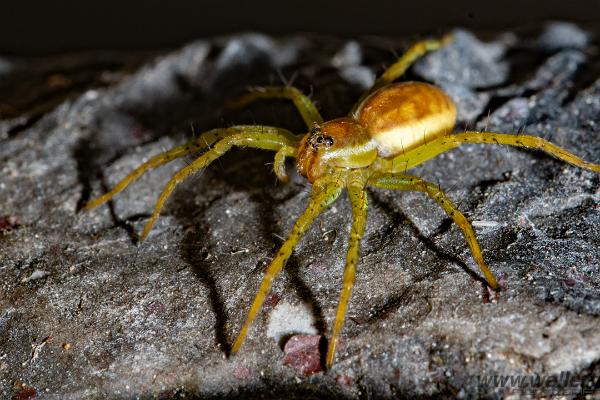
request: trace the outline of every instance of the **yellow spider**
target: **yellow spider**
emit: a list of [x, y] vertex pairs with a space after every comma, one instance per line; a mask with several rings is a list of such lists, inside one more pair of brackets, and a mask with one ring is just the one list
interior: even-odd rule
[[327, 367], [333, 364], [336, 346], [346, 313], [360, 252], [361, 239], [365, 230], [367, 211], [367, 187], [421, 191], [433, 198], [462, 230], [473, 256], [490, 287], [495, 290], [500, 289], [498, 283], [486, 264], [472, 226], [466, 218], [437, 186], [405, 171], [464, 143], [499, 144], [541, 150], [575, 166], [600, 173], [600, 165], [590, 163], [541, 138], [527, 135], [469, 131], [453, 134], [456, 118], [456, 108], [451, 98], [436, 86], [418, 82], [393, 83], [421, 56], [448, 43], [452, 37], [447, 36], [439, 40], [429, 40], [416, 43], [412, 48], [387, 70], [361, 98], [347, 116], [325, 122], [311, 100], [294, 87], [265, 87], [247, 94], [235, 103], [240, 107], [258, 99], [281, 98], [292, 100], [310, 131], [306, 134], [296, 135], [285, 129], [270, 126], [244, 125], [210, 130], [192, 141], [155, 156], [137, 168], [117, 184], [111, 191], [88, 203], [85, 208], [92, 209], [106, 202], [136, 180], [146, 171], [163, 165], [175, 159], [200, 151], [205, 151], [198, 158], [175, 174], [163, 190], [141, 235], [141, 241], [147, 236], [166, 201], [177, 185], [191, 175], [207, 166], [234, 146], [257, 148], [274, 151], [274, 172], [280, 180], [286, 182], [285, 161], [287, 157], [295, 158], [298, 171], [312, 184], [310, 202], [267, 269], [244, 324], [232, 348], [234, 355], [239, 349], [247, 335], [249, 327], [259, 311], [274, 279], [284, 266], [295, 246], [316, 218], [347, 189], [352, 207], [352, 222], [341, 294], [326, 358]]

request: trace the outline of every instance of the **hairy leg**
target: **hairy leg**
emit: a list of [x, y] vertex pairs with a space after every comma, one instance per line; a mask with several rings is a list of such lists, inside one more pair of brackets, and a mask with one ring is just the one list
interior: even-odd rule
[[237, 126], [229, 129], [234, 129], [237, 133], [225, 137], [191, 163], [176, 173], [169, 181], [163, 190], [158, 199], [152, 214], [145, 226], [139, 240], [145, 240], [166, 201], [177, 185], [191, 175], [207, 166], [226, 152], [233, 146], [250, 147], [276, 151], [290, 143], [290, 139], [282, 135], [278, 128], [263, 127], [257, 126]]
[[264, 276], [246, 319], [232, 348], [232, 353], [235, 354], [243, 343], [247, 335], [249, 327], [261, 308], [266, 296], [272, 285], [273, 280], [283, 267], [292, 253], [293, 249], [302, 236], [312, 224], [315, 218], [333, 203], [339, 196], [344, 186], [345, 182], [344, 177], [334, 177], [322, 180], [318, 180], [314, 183], [310, 201], [306, 209], [297, 220], [290, 234], [267, 269]]
[[508, 134], [489, 132], [468, 131], [457, 134], [441, 137], [399, 156], [392, 160], [391, 170], [395, 172], [401, 172], [413, 167], [444, 152], [457, 147], [464, 143], [506, 145], [531, 149], [542, 151], [570, 164], [591, 171], [600, 172], [600, 165], [588, 162], [580, 158], [560, 147], [542, 138], [534, 136], [517, 134]]
[[392, 82], [402, 76], [410, 66], [412, 66], [416, 61], [427, 53], [438, 49], [450, 43], [453, 39], [452, 35], [448, 34], [439, 40], [424, 40], [416, 43], [396, 62], [391, 66], [378, 78], [370, 91], [373, 91], [383, 86]]
[[600, 172], [600, 165], [585, 161], [560, 147], [540, 137], [526, 135], [508, 134], [501, 134], [490, 132], [467, 131], [452, 136], [455, 143], [471, 143], [494, 144], [507, 145], [532, 149], [543, 151], [561, 160], [578, 167], [592, 171]]
[[310, 130], [315, 123], [319, 124], [324, 121], [313, 102], [298, 89], [291, 86], [268, 86], [262, 87], [252, 88], [250, 92], [237, 99], [230, 101], [227, 105], [234, 108], [244, 107], [260, 99], [265, 99], [280, 98], [292, 100], [301, 115], [305, 123]]
[[453, 140], [453, 136], [448, 135], [441, 138], [436, 139], [423, 145], [403, 153], [390, 160], [384, 162], [383, 170], [394, 172], [403, 172], [439, 155], [460, 145]]
[[290, 157], [297, 158], [298, 149], [296, 147], [288, 146], [284, 146], [276, 152], [274, 160], [274, 171], [278, 179], [282, 182], [287, 183], [289, 179], [285, 169], [285, 158]]
[[498, 290], [499, 286], [494, 276], [486, 264], [482, 255], [482, 252], [471, 224], [467, 219], [437, 186], [420, 178], [406, 174], [394, 173], [386, 173], [374, 177], [369, 180], [369, 184], [377, 187], [389, 189], [408, 190], [420, 191], [427, 194], [438, 203], [460, 228], [469, 246], [474, 259], [479, 266], [491, 288]]
[[115, 185], [110, 191], [87, 203], [83, 209], [89, 210], [103, 204], [112, 198], [138, 179], [147, 171], [157, 168], [174, 160], [206, 149], [219, 140], [237, 133], [246, 132], [257, 132], [264, 131], [279, 135], [282, 141], [287, 145], [295, 145], [296, 138], [292, 133], [282, 128], [255, 126], [234, 126], [234, 127], [223, 129], [213, 129], [202, 134], [197, 138], [163, 153], [158, 154], [142, 164]]
[[369, 95], [378, 89], [394, 81], [403, 75], [416, 61], [427, 53], [438, 49], [450, 43], [453, 39], [453, 35], [449, 34], [438, 40], [424, 40], [416, 43], [392, 65], [385, 70], [383, 74], [379, 77], [368, 91], [362, 95], [360, 99], [353, 108], [353, 113], [360, 103]]
[[348, 247], [346, 262], [343, 280], [343, 286], [336, 315], [334, 326], [328, 348], [326, 359], [327, 366], [330, 367], [334, 361], [337, 342], [344, 322], [351, 293], [355, 280], [356, 267], [358, 262], [362, 237], [365, 230], [368, 205], [367, 194], [364, 189], [365, 183], [363, 179], [356, 181], [350, 181], [348, 185], [348, 192], [352, 207], [353, 220]]

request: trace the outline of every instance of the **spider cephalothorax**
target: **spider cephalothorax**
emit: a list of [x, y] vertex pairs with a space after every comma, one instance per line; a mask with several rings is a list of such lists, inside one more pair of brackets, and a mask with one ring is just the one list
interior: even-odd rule
[[275, 151], [274, 171], [280, 180], [286, 181], [285, 157], [297, 158], [297, 169], [312, 185], [310, 202], [267, 269], [244, 324], [232, 348], [233, 353], [238, 351], [274, 280], [290, 256], [294, 247], [318, 215], [337, 199], [346, 188], [352, 207], [352, 225], [348, 246], [343, 286], [326, 358], [328, 366], [334, 362], [336, 345], [346, 313], [359, 256], [361, 239], [365, 230], [367, 211], [367, 187], [420, 191], [431, 197], [461, 229], [474, 258], [492, 289], [499, 289], [498, 283], [486, 264], [471, 224], [438, 186], [415, 176], [407, 174], [407, 170], [464, 143], [507, 145], [540, 150], [578, 167], [600, 172], [600, 165], [589, 163], [545, 140], [534, 136], [471, 131], [452, 134], [456, 119], [456, 108], [449, 96], [439, 88], [425, 83], [411, 82], [393, 84], [418, 57], [447, 43], [449, 38], [438, 41], [425, 41], [418, 43], [384, 73], [356, 104], [347, 117], [324, 122], [311, 100], [294, 87], [273, 87], [259, 88], [235, 102], [239, 106], [263, 98], [285, 98], [293, 101], [309, 129], [306, 135], [295, 135], [283, 128], [253, 125], [216, 129], [204, 133], [194, 140], [151, 158], [118, 183], [111, 191], [88, 203], [87, 209], [93, 208], [107, 201], [141, 176], [145, 171], [162, 165], [173, 160], [199, 151], [203, 152], [198, 158], [175, 174], [163, 190], [141, 235], [142, 240], [147, 236], [167, 199], [178, 183], [209, 164], [234, 146], [245, 146]]
[[311, 183], [332, 169], [339, 168], [361, 168], [372, 164], [377, 159], [377, 151], [376, 144], [365, 129], [352, 118], [340, 118], [320, 124], [315, 124], [309, 133], [303, 137], [298, 148], [297, 167], [300, 174], [306, 177]]

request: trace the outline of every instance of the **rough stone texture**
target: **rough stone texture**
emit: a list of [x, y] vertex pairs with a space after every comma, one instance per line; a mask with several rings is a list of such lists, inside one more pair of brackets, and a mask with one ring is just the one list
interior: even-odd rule
[[[485, 288], [460, 232], [432, 202], [419, 193], [371, 190], [369, 219], [356, 284], [335, 365], [330, 371], [307, 375], [283, 364], [285, 340], [295, 334], [329, 334], [341, 284], [350, 210], [344, 198], [317, 220], [279, 277], [240, 354], [229, 359], [225, 355], [244, 318], [268, 262], [306, 203], [310, 186], [293, 172], [290, 185], [277, 184], [269, 169], [272, 153], [237, 149], [179, 187], [144, 244], [135, 241], [164, 183], [188, 158], [149, 173], [107, 205], [86, 213], [77, 212], [84, 202], [105, 191], [144, 159], [204, 130], [236, 123], [264, 122], [303, 132], [302, 120], [285, 101], [262, 102], [243, 110], [227, 110], [221, 104], [250, 86], [290, 81], [316, 99], [326, 119], [344, 115], [375, 75], [413, 40], [369, 37], [352, 41], [320, 37], [291, 37], [275, 40], [256, 33], [193, 43], [167, 54], [92, 54], [32, 61], [0, 58], [0, 398], [76, 399], [158, 397], [265, 398], [499, 397], [513, 392], [478, 385], [477, 375], [571, 373], [587, 379], [600, 375], [600, 206], [600, 176], [568, 166], [542, 154], [503, 147], [467, 145], [416, 168], [415, 173], [439, 184], [472, 220], [489, 264], [504, 288], [496, 295]], [[460, 109], [459, 126], [505, 132], [526, 132], [544, 137], [589, 160], [600, 161], [600, 97], [599, 62], [590, 33], [567, 23], [497, 35], [483, 43], [474, 33], [457, 31], [455, 43], [421, 61], [407, 76], [439, 83], [454, 97]], [[299, 310], [279, 317], [270, 314], [282, 310]]]

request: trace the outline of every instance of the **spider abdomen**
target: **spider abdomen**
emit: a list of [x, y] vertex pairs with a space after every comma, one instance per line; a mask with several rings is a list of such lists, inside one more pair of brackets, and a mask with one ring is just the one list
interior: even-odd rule
[[456, 108], [450, 97], [438, 87], [429, 84], [418, 82], [404, 82], [386, 86], [378, 90], [366, 98], [359, 106], [354, 116], [358, 123], [364, 127], [372, 138], [376, 141], [379, 155], [386, 158], [395, 156], [426, 143], [440, 136], [451, 132], [456, 122]]

